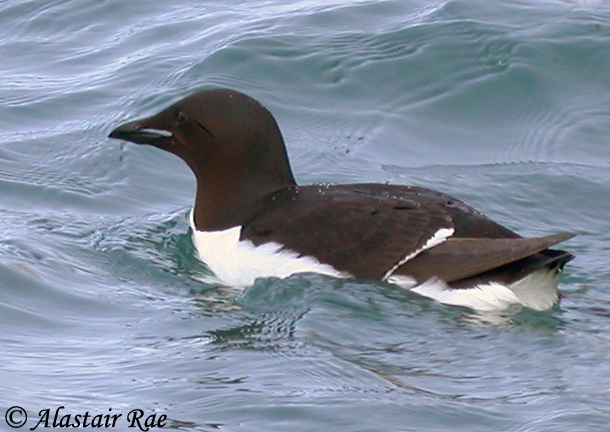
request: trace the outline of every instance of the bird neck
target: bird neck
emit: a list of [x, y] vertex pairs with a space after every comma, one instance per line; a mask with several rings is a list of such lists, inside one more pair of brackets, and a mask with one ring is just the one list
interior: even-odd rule
[[257, 204], [270, 195], [282, 190], [297, 185], [291, 176], [284, 181], [271, 183], [261, 182], [251, 178], [247, 181], [216, 183], [212, 185], [204, 179], [198, 179], [195, 203], [193, 214], [195, 229], [202, 231], [215, 231], [227, 229], [236, 226], [243, 225], [253, 214], [257, 208]]

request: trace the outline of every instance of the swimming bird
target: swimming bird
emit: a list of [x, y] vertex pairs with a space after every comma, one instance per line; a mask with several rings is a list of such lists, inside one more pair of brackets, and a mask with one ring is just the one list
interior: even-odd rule
[[378, 184], [296, 185], [282, 135], [273, 115], [256, 100], [240, 92], [227, 89], [214, 89], [194, 93], [152, 116], [123, 124], [112, 131], [110, 137], [153, 146], [177, 155], [192, 169], [197, 181], [195, 203], [190, 215], [190, 224], [198, 256], [210, 269], [221, 283], [236, 287], [247, 287], [260, 277], [284, 278], [296, 273], [313, 272], [340, 278], [359, 278], [387, 282], [448, 305], [464, 306], [477, 310], [502, 309], [511, 304], [520, 304], [535, 310], [551, 309], [559, 299], [557, 287], [560, 272], [573, 257], [569, 252], [549, 248], [572, 237], [568, 232], [527, 239], [490, 219], [464, 202], [443, 193], [416, 186]]

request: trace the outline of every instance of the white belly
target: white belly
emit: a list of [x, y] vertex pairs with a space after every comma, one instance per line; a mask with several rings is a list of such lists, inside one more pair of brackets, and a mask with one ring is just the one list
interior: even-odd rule
[[[350, 274], [342, 272], [327, 264], [323, 264], [313, 257], [301, 256], [292, 250], [282, 250], [282, 244], [271, 242], [256, 247], [250, 240], [240, 240], [241, 226], [234, 227], [226, 230], [209, 232], [197, 231], [194, 227], [191, 214], [191, 226], [193, 230], [193, 240], [200, 260], [204, 262], [214, 274], [217, 283], [236, 288], [244, 288], [253, 284], [257, 278], [264, 277], [285, 278], [294, 274], [312, 272], [339, 278], [350, 278]], [[417, 285], [414, 279], [404, 276], [390, 276], [386, 280], [401, 287], [444, 304], [468, 307], [477, 311], [501, 310], [512, 304], [521, 304], [536, 310], [550, 309], [557, 301], [559, 296], [556, 288], [558, 276], [555, 272], [544, 269], [536, 272], [515, 283], [507, 286], [496, 283], [481, 284], [472, 288], [452, 289], [444, 282], [434, 278], [422, 284]]]
[[250, 240], [240, 240], [241, 227], [237, 226], [223, 231], [206, 232], [193, 229], [193, 240], [200, 260], [205, 263], [223, 285], [241, 288], [252, 285], [258, 277], [273, 277], [284, 278], [297, 273], [314, 272], [340, 278], [347, 278], [351, 275], [339, 271], [329, 265], [320, 263], [316, 258], [300, 256], [291, 250], [282, 250], [282, 244], [271, 242], [256, 247]]

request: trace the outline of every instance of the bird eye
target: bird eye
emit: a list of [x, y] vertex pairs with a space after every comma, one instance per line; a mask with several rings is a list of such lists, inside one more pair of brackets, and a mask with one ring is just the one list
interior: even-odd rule
[[182, 126], [188, 119], [188, 117], [184, 111], [180, 110], [177, 115], [177, 121], [176, 119], [177, 126]]

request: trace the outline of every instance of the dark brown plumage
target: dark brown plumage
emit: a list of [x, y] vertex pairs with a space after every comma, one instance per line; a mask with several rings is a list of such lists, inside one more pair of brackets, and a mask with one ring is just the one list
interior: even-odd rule
[[[193, 94], [151, 117], [127, 123], [114, 130], [109, 137], [155, 146], [180, 156], [191, 168], [197, 179], [197, 194], [193, 213], [194, 229], [208, 233], [241, 226], [240, 240], [250, 240], [256, 247], [273, 241], [302, 256], [310, 256], [354, 277], [385, 280], [390, 276], [409, 276], [420, 284], [432, 279], [440, 279], [453, 289], [470, 288], [478, 284], [493, 282], [511, 284], [541, 269], [556, 273], [573, 257], [568, 252], [547, 249], [574, 236], [568, 232], [540, 238], [524, 238], [491, 220], [463, 202], [445, 194], [418, 187], [376, 184], [357, 184], [326, 186], [297, 186], [293, 178], [281, 133], [271, 113], [255, 100], [237, 91], [218, 89]], [[430, 244], [440, 232], [445, 236]]]

